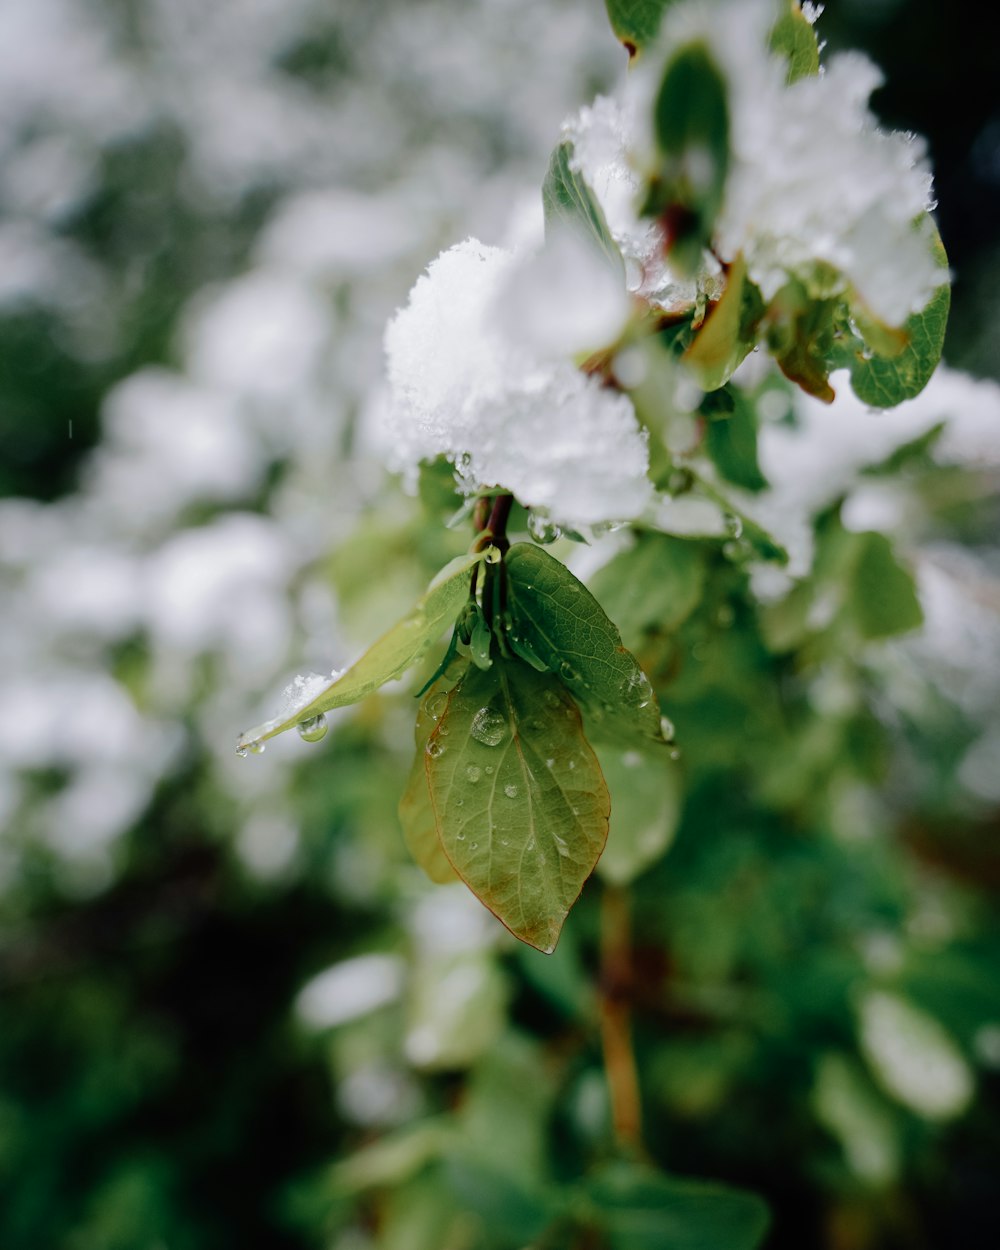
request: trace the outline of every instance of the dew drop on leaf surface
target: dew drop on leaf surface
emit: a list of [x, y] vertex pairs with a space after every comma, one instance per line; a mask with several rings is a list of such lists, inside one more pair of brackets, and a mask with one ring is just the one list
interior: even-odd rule
[[314, 743], [323, 739], [328, 731], [327, 717], [323, 712], [318, 715], [299, 722], [297, 729], [300, 738], [307, 743]]
[[470, 729], [471, 736], [484, 745], [493, 747], [499, 745], [506, 735], [507, 729], [506, 722], [502, 714], [488, 707], [483, 707], [474, 716]]
[[432, 739], [428, 743], [426, 747], [426, 753], [434, 758], [438, 758], [444, 754], [446, 748], [438, 742]]
[[504, 788], [504, 792], [507, 797], [511, 799], [516, 798], [519, 792], [516, 784], [508, 783]]
[[668, 717], [662, 716], [660, 720], [660, 730], [664, 741], [671, 742], [675, 735], [675, 727], [673, 723]]
[[466, 770], [466, 777], [469, 782], [473, 784], [477, 783], [479, 780], [481, 775], [481, 771], [479, 767], [474, 765], [469, 765]]

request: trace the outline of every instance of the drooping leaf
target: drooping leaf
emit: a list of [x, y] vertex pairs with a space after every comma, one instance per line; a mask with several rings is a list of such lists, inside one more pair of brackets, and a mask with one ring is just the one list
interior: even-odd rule
[[620, 1164], [610, 1166], [589, 1181], [585, 1189], [611, 1250], [681, 1250], [756, 1250], [768, 1229], [769, 1217], [765, 1203], [754, 1194], [718, 1185], [669, 1177], [639, 1166]]
[[623, 646], [620, 633], [588, 589], [559, 561], [531, 544], [515, 544], [503, 559], [508, 577], [508, 603], [512, 638], [525, 638], [534, 654], [563, 682], [584, 709], [590, 736], [597, 740], [644, 746], [663, 741], [658, 703], [648, 679], [633, 655]]
[[439, 838], [429, 791], [424, 759], [428, 739], [447, 703], [447, 694], [468, 666], [456, 663], [451, 673], [440, 678], [429, 688], [419, 706], [415, 728], [415, 755], [398, 810], [405, 842], [413, 858], [435, 883], [444, 884], [457, 880], [457, 874], [445, 854]]
[[611, 797], [611, 814], [608, 841], [598, 865], [599, 874], [613, 885], [627, 885], [664, 854], [673, 840], [677, 828], [682, 798], [679, 774], [674, 763], [659, 752], [618, 751], [604, 746], [597, 754]]
[[374, 644], [349, 668], [309, 697], [283, 710], [272, 719], [242, 734], [237, 745], [238, 752], [258, 748], [267, 740], [299, 724], [333, 709], [357, 702], [387, 682], [399, 677], [414, 664], [454, 621], [469, 595], [471, 570], [485, 558], [484, 553], [474, 553], [455, 558], [439, 572], [412, 611]]
[[650, 531], [638, 535], [632, 547], [616, 556], [598, 570], [593, 579], [593, 592], [598, 601], [606, 606], [609, 613], [631, 645], [638, 645], [646, 631], [673, 632], [683, 623], [700, 602], [706, 575], [705, 551], [701, 544]]
[[683, 272], [694, 273], [701, 263], [703, 248], [709, 243], [714, 223], [721, 206], [729, 163], [729, 112], [727, 84], [704, 42], [692, 42], [680, 48], [668, 62], [654, 106], [654, 129], [661, 156], [660, 167], [653, 180], [644, 211], [659, 217], [665, 226], [671, 258]]
[[564, 919], [603, 850], [608, 831], [609, 797], [596, 757], [584, 738], [579, 710], [561, 683], [551, 675], [539, 673], [521, 661], [498, 658], [488, 671], [471, 667], [449, 695], [447, 705], [428, 741], [424, 762], [439, 836], [449, 860], [472, 891], [518, 938], [546, 953], [555, 948]]
[[602, 210], [582, 174], [571, 167], [573, 144], [563, 141], [554, 149], [542, 187], [543, 209], [547, 229], [560, 225], [582, 234], [588, 242], [595, 243], [617, 271], [623, 271], [623, 263], [619, 249], [609, 229]]
[[[903, 328], [907, 339], [906, 346], [894, 355], [888, 356], [855, 354], [851, 362], [851, 386], [860, 400], [874, 407], [884, 408], [894, 406], [919, 394], [927, 384], [941, 358], [951, 299], [950, 286], [946, 280], [937, 289], [924, 309], [910, 317]], [[947, 269], [947, 257], [938, 232], [931, 226], [931, 245], [936, 262], [943, 271]]]
[[698, 331], [682, 358], [704, 391], [714, 391], [726, 383], [753, 347], [756, 325], [765, 309], [757, 288], [747, 280], [745, 263], [741, 253], [730, 267], [725, 291]]
[[646, 46], [655, 39], [662, 21], [663, 13], [673, 0], [606, 0], [606, 6], [613, 31], [629, 52], [630, 58], [641, 53]]
[[819, 46], [813, 26], [806, 18], [797, 0], [787, 0], [786, 9], [772, 28], [770, 40], [771, 51], [786, 58], [788, 65], [787, 82], [791, 84], [804, 77], [816, 75], [819, 71]]

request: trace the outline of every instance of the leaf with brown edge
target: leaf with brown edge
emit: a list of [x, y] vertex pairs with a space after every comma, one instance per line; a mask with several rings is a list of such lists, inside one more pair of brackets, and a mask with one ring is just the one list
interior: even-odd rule
[[397, 809], [405, 843], [414, 860], [434, 883], [447, 884], [456, 881], [458, 876], [444, 852], [437, 830], [424, 761], [428, 740], [447, 704], [448, 694], [467, 666], [461, 668], [457, 663], [429, 688], [419, 706], [414, 734], [415, 754], [405, 788]]
[[446, 856], [470, 889], [516, 937], [546, 954], [554, 950], [565, 918], [602, 853], [608, 833], [610, 798], [596, 757], [584, 737], [580, 711], [560, 680], [518, 660], [499, 657], [486, 672], [471, 666], [448, 696], [448, 702], [428, 740], [424, 762], [437, 831]]

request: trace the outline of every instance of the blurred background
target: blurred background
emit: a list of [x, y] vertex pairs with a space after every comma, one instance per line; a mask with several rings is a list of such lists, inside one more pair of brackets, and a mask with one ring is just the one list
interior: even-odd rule
[[[294, 672], [340, 666], [392, 620], [466, 537], [425, 522], [438, 501], [406, 497], [366, 450], [364, 414], [379, 399], [382, 326], [432, 256], [469, 233], [497, 243], [537, 208], [538, 188], [563, 118], [618, 81], [625, 65], [598, 0], [91, 0], [3, 0], [0, 20], [0, 1240], [5, 1250], [294, 1250], [477, 1245], [477, 1233], [420, 1236], [377, 1195], [380, 1180], [417, 1210], [424, 1155], [397, 1173], [344, 1172], [344, 1158], [384, 1133], [458, 1109], [489, 1136], [525, 1075], [562, 1159], [607, 1130], [598, 1053], [582, 1032], [594, 919], [581, 903], [578, 946], [545, 965], [506, 941], [474, 901], [425, 884], [403, 849], [394, 812], [411, 751], [412, 700], [384, 698], [341, 718], [322, 747], [277, 739], [262, 758], [236, 759], [235, 735], [267, 710]], [[891, 655], [871, 680], [881, 772], [866, 758], [865, 803], [891, 779], [897, 788], [862, 851], [786, 842], [766, 821], [702, 852], [683, 823], [666, 870], [647, 877], [646, 909], [673, 909], [647, 969], [651, 985], [678, 976], [719, 991], [711, 1011], [688, 1004], [641, 1036], [656, 1114], [654, 1153], [665, 1167], [757, 1188], [777, 1209], [773, 1247], [995, 1246], [1000, 1076], [1000, 843], [1000, 579], [994, 473], [971, 507], [948, 506], [948, 538], [976, 592], [951, 606], [954, 628], [907, 654], [940, 672], [918, 718], [898, 706], [908, 679]], [[939, 222], [956, 278], [946, 361], [980, 377], [1000, 379], [1000, 111], [995, 64], [999, 19], [922, 0], [833, 0], [819, 22], [829, 48], [862, 47], [887, 71], [875, 105], [888, 125], [926, 134], [937, 176]], [[726, 1013], [736, 984], [782, 993], [766, 1027]], [[925, 1028], [905, 1084], [885, 1077], [885, 1050]], [[872, 974], [904, 977], [906, 995], [869, 993], [855, 1029], [852, 986]], [[556, 1079], [552, 1057], [583, 1036]]]

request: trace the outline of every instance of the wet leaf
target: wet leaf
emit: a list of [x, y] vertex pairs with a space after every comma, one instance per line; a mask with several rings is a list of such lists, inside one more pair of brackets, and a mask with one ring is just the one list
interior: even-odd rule
[[566, 916], [602, 852], [608, 831], [609, 797], [596, 757], [584, 738], [579, 710], [566, 690], [552, 675], [539, 673], [520, 661], [498, 658], [488, 671], [471, 667], [449, 695], [447, 706], [427, 743], [425, 765], [439, 837], [449, 860], [472, 891], [517, 937], [544, 952], [553, 951]]
[[387, 682], [399, 677], [414, 664], [454, 621], [468, 597], [471, 570], [484, 559], [484, 552], [457, 557], [439, 572], [412, 611], [366, 651], [356, 662], [309, 699], [284, 710], [272, 719], [242, 734], [237, 745], [238, 752], [250, 749], [306, 720], [330, 710], [358, 702]]
[[511, 637], [526, 640], [531, 649], [564, 684], [584, 709], [590, 736], [595, 740], [646, 746], [653, 742], [663, 743], [659, 705], [649, 681], [633, 655], [623, 646], [620, 633], [591, 593], [564, 565], [537, 547], [518, 543], [508, 551], [503, 564], [507, 568]]
[[457, 880], [458, 876], [444, 852], [439, 838], [429, 791], [424, 760], [427, 742], [447, 702], [447, 694], [468, 666], [456, 663], [448, 676], [441, 677], [429, 688], [419, 706], [415, 728], [415, 756], [398, 809], [400, 822], [407, 847], [416, 862], [435, 883], [446, 884]]

